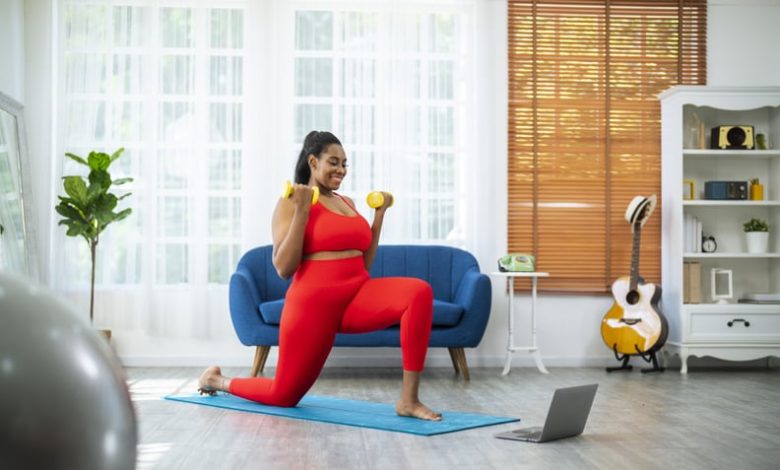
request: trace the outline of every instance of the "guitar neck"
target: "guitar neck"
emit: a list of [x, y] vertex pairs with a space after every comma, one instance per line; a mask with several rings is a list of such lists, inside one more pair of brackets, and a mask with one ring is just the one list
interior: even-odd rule
[[641, 223], [634, 223], [634, 231], [632, 249], [632, 257], [630, 275], [630, 290], [632, 291], [636, 290], [638, 283], [638, 271], [640, 247], [641, 227]]

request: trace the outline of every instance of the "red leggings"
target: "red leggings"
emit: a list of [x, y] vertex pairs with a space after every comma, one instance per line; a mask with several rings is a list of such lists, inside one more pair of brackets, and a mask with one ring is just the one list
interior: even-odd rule
[[400, 339], [404, 371], [423, 371], [431, 328], [433, 298], [431, 286], [420, 279], [402, 277], [370, 279], [361, 256], [352, 258], [333, 260], [304, 260], [297, 270], [286, 296], [280, 325], [278, 362], [274, 378], [233, 378], [229, 388], [231, 394], [268, 405], [291, 407], [296, 405], [314, 383], [324, 365], [337, 333], [363, 333], [382, 329], [400, 323]]

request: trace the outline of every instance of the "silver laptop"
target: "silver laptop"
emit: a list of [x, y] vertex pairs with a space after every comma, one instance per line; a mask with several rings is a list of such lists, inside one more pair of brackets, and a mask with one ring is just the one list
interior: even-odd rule
[[583, 432], [599, 384], [586, 385], [556, 389], [543, 427], [532, 427], [496, 434], [495, 437], [506, 439], [535, 442], [545, 442], [578, 435]]

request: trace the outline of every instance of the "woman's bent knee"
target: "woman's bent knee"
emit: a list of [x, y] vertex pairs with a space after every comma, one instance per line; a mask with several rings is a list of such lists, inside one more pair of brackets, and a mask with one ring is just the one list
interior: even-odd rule
[[433, 291], [431, 285], [427, 282], [417, 278], [409, 278], [409, 289], [413, 293], [415, 297], [422, 297], [423, 299], [428, 298], [433, 299]]

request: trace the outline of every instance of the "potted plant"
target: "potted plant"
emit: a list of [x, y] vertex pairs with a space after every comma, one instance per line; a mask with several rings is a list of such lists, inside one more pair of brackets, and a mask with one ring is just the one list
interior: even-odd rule
[[[81, 236], [89, 246], [91, 257], [90, 322], [94, 320], [94, 301], [96, 250], [101, 233], [112, 223], [122, 220], [132, 213], [132, 209], [128, 208], [115, 212], [118, 202], [132, 194], [128, 192], [119, 197], [108, 191], [113, 187], [132, 181], [132, 178], [120, 178], [112, 181], [108, 168], [123, 152], [125, 148], [120, 148], [110, 156], [106, 153], [91, 151], [86, 159], [74, 154], [66, 153], [67, 157], [89, 168], [88, 181], [84, 180], [82, 176], [66, 176], [62, 178], [66, 196], [58, 196], [60, 202], [54, 209], [64, 218], [59, 221], [59, 225], [66, 225], [68, 236]], [[100, 331], [106, 338], [110, 340], [110, 330]]]
[[749, 253], [766, 253], [768, 250], [768, 243], [769, 239], [768, 234], [769, 230], [769, 226], [767, 222], [761, 219], [753, 218], [743, 224], [744, 231], [745, 231], [747, 247]]

